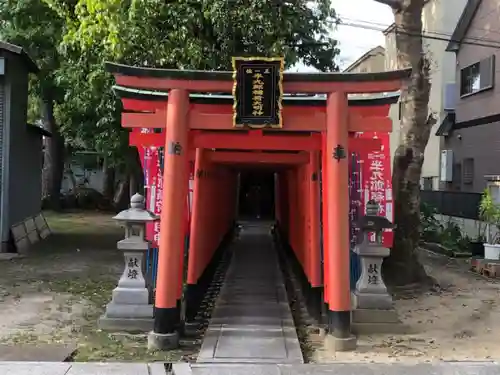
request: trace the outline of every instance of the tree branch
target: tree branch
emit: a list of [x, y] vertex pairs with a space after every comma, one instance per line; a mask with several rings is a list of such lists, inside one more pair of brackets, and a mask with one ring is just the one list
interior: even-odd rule
[[402, 2], [399, 0], [375, 0], [376, 2], [390, 6], [392, 9], [397, 11], [401, 10], [402, 6]]

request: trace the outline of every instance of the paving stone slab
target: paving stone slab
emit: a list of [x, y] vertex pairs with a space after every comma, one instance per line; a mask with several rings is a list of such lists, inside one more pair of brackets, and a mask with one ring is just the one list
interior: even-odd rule
[[246, 307], [251, 309], [256, 304], [261, 304], [265, 308], [272, 308], [280, 305], [280, 303], [283, 304], [276, 296], [270, 296], [264, 299], [260, 297], [249, 296], [247, 299], [245, 295], [236, 295], [233, 299], [231, 294], [226, 296], [219, 296], [217, 302], [217, 306], [221, 309], [226, 308], [241, 308]]
[[268, 304], [235, 306], [236, 305], [226, 306], [228, 305], [217, 306], [213, 313], [213, 317], [216, 318], [225, 317], [229, 318], [236, 317], [261, 317], [265, 318], [268, 317], [272, 318], [275, 317], [281, 319], [281, 317], [287, 317], [289, 310], [288, 306], [283, 306], [277, 303], [273, 305]]
[[278, 317], [264, 317], [252, 316], [254, 317], [246, 316], [235, 316], [231, 317], [217, 317], [211, 318], [210, 323], [216, 324], [239, 325], [253, 325], [280, 326], [280, 321], [282, 326], [294, 326], [293, 318], [286, 318], [286, 319]]
[[[190, 365], [186, 363], [173, 364], [172, 370], [174, 375], [407, 375], [500, 375], [500, 363], [493, 361], [458, 361], [454, 362], [444, 362], [413, 364], [404, 364], [400, 363], [388, 364], [362, 363], [333, 363], [320, 365], [312, 364], [294, 364], [234, 363], [214, 363], [208, 364], [198, 363]], [[50, 362], [21, 362], [5, 361], [0, 363], [0, 375], [7, 375], [115, 375], [119, 374], [124, 375], [166, 375], [164, 363], [72, 363]]]
[[66, 375], [149, 375], [149, 371], [147, 363], [73, 363]]
[[216, 358], [227, 358], [250, 359], [256, 358], [263, 359], [275, 359], [277, 363], [282, 359], [287, 359], [287, 353], [282, 332], [265, 332], [261, 331], [247, 332], [229, 332], [224, 329], [219, 337], [219, 341], [214, 354]]
[[240, 240], [233, 242], [231, 262], [204, 338], [197, 362], [202, 363], [304, 363], [293, 320], [289, 306], [282, 276], [272, 238], [267, 228], [252, 227], [251, 229], [244, 227]]
[[[195, 364], [191, 366], [192, 374], [195, 375], [280, 375], [280, 370], [277, 365], [249, 364], [244, 365], [240, 364], [228, 364], [206, 365], [201, 366]], [[175, 373], [174, 375], [184, 375]]]
[[0, 374], [3, 375], [66, 375], [68, 371], [71, 367], [71, 363], [51, 362], [19, 362], [5, 361], [0, 363]]
[[[152, 363], [148, 364], [149, 371], [149, 375], [167, 375], [167, 371], [165, 367], [165, 363], [157, 362], [159, 363]], [[190, 374], [183, 374], [186, 375], [192, 375]]]
[[314, 364], [250, 364], [238, 363], [231, 364], [227, 363], [213, 364], [195, 364], [191, 365], [192, 375], [408, 375], [500, 375], [500, 364], [492, 362], [440, 362], [436, 363], [408, 364], [400, 364], [348, 363], [349, 364], [335, 363], [318, 365]]
[[67, 359], [77, 348], [76, 344], [72, 343], [66, 344], [26, 344], [20, 345], [0, 344], [0, 361], [6, 361], [53, 362], [61, 362]]
[[403, 375], [500, 375], [500, 366], [487, 362], [473, 364], [467, 363], [457, 363], [455, 364], [445, 363], [400, 364], [342, 364], [336, 363], [320, 365], [279, 365], [280, 374], [285, 375]]
[[[246, 301], [251, 302], [259, 303], [264, 302], [279, 302], [283, 298], [275, 293], [271, 294], [272, 293], [266, 294], [266, 292], [258, 293], [252, 290], [250, 293], [239, 291], [232, 291], [220, 293], [218, 298], [222, 301], [229, 302], [233, 303], [233, 304]], [[232, 282], [231, 280], [227, 282]]]
[[190, 364], [188, 363], [180, 362], [182, 363], [173, 363], [172, 366], [172, 374], [175, 375], [193, 375], [193, 372]]

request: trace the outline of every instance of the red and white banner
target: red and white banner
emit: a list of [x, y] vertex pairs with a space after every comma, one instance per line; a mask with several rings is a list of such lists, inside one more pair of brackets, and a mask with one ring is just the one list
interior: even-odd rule
[[[159, 149], [153, 146], [142, 145], [138, 147], [138, 150], [144, 173], [146, 193], [146, 209], [157, 215], [161, 214], [162, 207], [163, 187], [163, 175], [161, 165], [161, 158]], [[160, 234], [160, 221], [146, 224], [146, 239], [151, 241], [153, 247], [158, 247]], [[191, 214], [194, 173], [194, 163], [190, 163], [189, 195], [186, 199], [187, 213], [186, 219], [187, 223], [186, 228], [188, 234]], [[153, 129], [145, 128], [135, 128], [132, 132], [139, 132], [143, 134], [153, 133]]]
[[[375, 150], [359, 150], [360, 178], [362, 192], [361, 197], [362, 213], [366, 212], [366, 205], [369, 200], [375, 200], [380, 206], [379, 214], [385, 216], [392, 222], [394, 221], [393, 210], [392, 181], [391, 174], [389, 133], [364, 132], [355, 134], [360, 138], [380, 139], [382, 148]], [[146, 200], [146, 208], [160, 216], [162, 205], [163, 181], [160, 163], [159, 150], [155, 147], [143, 145], [138, 147], [144, 172], [147, 195]], [[186, 229], [189, 234], [189, 226], [192, 209], [192, 204], [194, 173], [194, 163], [190, 163], [189, 193], [186, 199], [187, 210]], [[160, 221], [146, 225], [146, 238], [151, 241], [153, 246], [157, 248], [160, 234]], [[393, 232], [389, 229], [383, 233], [383, 242], [385, 246], [392, 247], [393, 241]], [[133, 132], [151, 133], [152, 129], [137, 129]]]
[[[142, 146], [138, 146], [138, 150], [144, 174], [144, 182], [146, 193], [146, 209], [158, 215], [161, 213], [162, 185], [162, 176], [160, 166], [159, 153], [157, 148], [144, 145]], [[146, 228], [146, 239], [152, 242], [152, 246], [157, 248], [160, 229], [159, 221], [152, 223], [147, 223]], [[131, 131], [143, 134], [153, 133], [153, 129], [145, 128], [135, 128]]]
[[[375, 200], [379, 205], [380, 209], [379, 214], [382, 216], [386, 216], [389, 221], [394, 222], [393, 205], [392, 182], [390, 151], [390, 137], [388, 133], [365, 132], [356, 134], [358, 137], [363, 138], [380, 139], [381, 143], [381, 150], [365, 150], [360, 156], [361, 166], [361, 184], [363, 191], [362, 198], [363, 212], [366, 212], [366, 205], [369, 200]], [[392, 247], [393, 243], [393, 233], [392, 229], [388, 229], [383, 234], [383, 244], [387, 247]]]

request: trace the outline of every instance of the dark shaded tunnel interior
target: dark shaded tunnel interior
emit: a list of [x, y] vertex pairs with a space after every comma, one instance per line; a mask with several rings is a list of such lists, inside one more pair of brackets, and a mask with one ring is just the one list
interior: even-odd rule
[[241, 219], [264, 220], [275, 220], [275, 182], [274, 171], [270, 170], [254, 169], [241, 170], [239, 176], [238, 217]]

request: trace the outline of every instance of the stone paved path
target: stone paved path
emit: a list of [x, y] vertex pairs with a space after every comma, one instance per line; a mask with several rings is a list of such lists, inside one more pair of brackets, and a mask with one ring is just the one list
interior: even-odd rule
[[192, 365], [190, 369], [185, 367], [180, 371], [174, 371], [174, 375], [500, 375], [500, 364], [497, 362], [442, 362], [433, 364], [427, 363], [414, 365], [396, 364], [375, 364], [371, 363], [361, 364], [345, 364], [337, 363], [317, 365], [310, 364], [282, 365], [213, 365], [200, 367], [200, 365]]
[[[221, 364], [174, 364], [172, 375], [500, 375], [500, 362], [441, 362], [432, 364], [428, 363], [407, 365], [399, 363], [395, 364], [377, 364], [369, 363], [357, 364], [351, 363], [347, 364], [337, 363], [320, 365], [306, 364]], [[165, 375], [169, 374], [162, 363], [72, 363], [50, 362], [0, 362], [0, 375]]]
[[0, 363], [0, 374], [3, 375], [166, 375], [167, 373], [163, 363], [153, 363], [149, 364], [143, 363], [91, 363], [47, 362], [12, 362], [6, 361]]
[[243, 226], [239, 236], [232, 245], [232, 260], [203, 341], [202, 347], [197, 360], [198, 363], [304, 363], [288, 301], [281, 272], [270, 231], [271, 225], [264, 223], [252, 223], [246, 222]]

